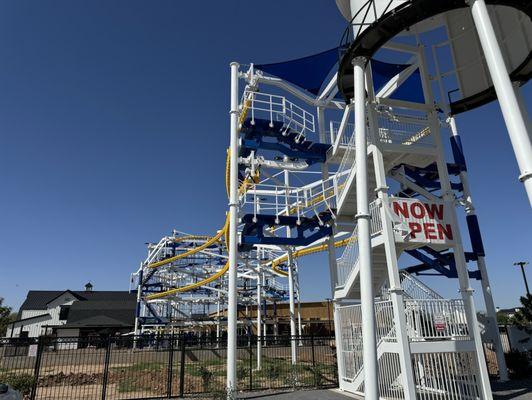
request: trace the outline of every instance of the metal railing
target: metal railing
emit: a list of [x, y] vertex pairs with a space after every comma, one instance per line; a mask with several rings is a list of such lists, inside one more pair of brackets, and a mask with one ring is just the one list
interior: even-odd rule
[[[337, 311], [339, 315], [340, 327], [340, 335], [342, 342], [341, 350], [342, 354], [341, 360], [344, 373], [343, 379], [347, 381], [353, 381], [363, 367], [362, 318], [361, 305], [350, 305], [338, 307]], [[396, 342], [393, 314], [392, 301], [375, 302], [376, 334], [378, 344], [387, 341]]]
[[470, 340], [469, 330], [467, 324], [466, 313], [463, 300], [459, 299], [453, 299], [449, 300], [445, 299], [405, 299], [405, 311], [407, 324], [409, 331], [409, 337], [411, 341], [442, 340]]
[[314, 216], [323, 211], [334, 211], [336, 204], [336, 196], [335, 189], [333, 185], [334, 177], [331, 177], [325, 180], [319, 180], [310, 184], [299, 187], [291, 186], [278, 185], [266, 183], [250, 184], [246, 192], [242, 195], [241, 202], [241, 207], [251, 207], [254, 216], [261, 214], [267, 214], [279, 216], [285, 215], [294, 216], [300, 218], [305, 216], [310, 217]]
[[426, 118], [407, 116], [403, 116], [386, 112], [379, 115], [378, 122], [379, 127], [376, 139], [381, 143], [407, 146], [426, 147], [434, 147], [434, 141]]
[[[359, 254], [357, 236], [357, 225], [355, 225], [352, 235], [340, 258], [337, 259], [337, 280], [336, 289], [343, 288], [351, 273], [358, 263]], [[377, 200], [369, 204], [371, 220], [370, 225], [370, 234], [372, 237], [381, 233], [383, 228], [380, 212], [381, 203]]]
[[[17, 340], [0, 339], [0, 382], [9, 383], [24, 394], [24, 399], [84, 400], [174, 398], [198, 394], [214, 398], [225, 393], [226, 361], [226, 338], [217, 340], [211, 337], [185, 334], [172, 336], [147, 336], [48, 338]], [[295, 389], [337, 386], [337, 372], [334, 339], [330, 337], [304, 336], [299, 337], [281, 336], [268, 336], [260, 338], [253, 336], [238, 337], [237, 356], [237, 369], [238, 389], [243, 391], [258, 390]], [[296, 364], [291, 363], [291, 344], [294, 339], [298, 343]], [[257, 345], [259, 340], [262, 346], [262, 355], [260, 369], [257, 361]]]
[[348, 279], [351, 272], [355, 267], [358, 260], [359, 254], [359, 250], [357, 238], [357, 225], [355, 225], [354, 230], [351, 237], [340, 258], [337, 259], [337, 281], [336, 288], [338, 289], [343, 287]]
[[413, 354], [414, 379], [415, 381], [417, 398], [421, 400], [444, 399], [482, 399], [481, 392], [477, 378], [477, 370], [475, 358], [475, 353], [453, 352], [455, 353], [423, 353]]
[[338, 204], [346, 189], [348, 179], [353, 172], [355, 168], [356, 153], [355, 144], [355, 134], [353, 133], [350, 138], [349, 142], [347, 143], [345, 152], [343, 156], [338, 169], [335, 175], [334, 174], [335, 179], [334, 183]]
[[443, 299], [443, 297], [419, 280], [414, 277], [406, 271], [400, 271], [401, 285], [403, 290], [404, 296], [411, 299], [426, 300], [436, 300]]
[[257, 117], [268, 120], [272, 124], [280, 121], [284, 123], [286, 128], [290, 128], [303, 135], [315, 132], [315, 122], [314, 115], [286, 99], [282, 96], [248, 90], [243, 93], [241, 103], [242, 119], [251, 118], [252, 125]]
[[[329, 142], [328, 144], [335, 144], [340, 130], [341, 122], [337, 121], [330, 121], [329, 126], [329, 134], [327, 138]], [[349, 144], [350, 140], [354, 133], [354, 124], [350, 123], [347, 123], [343, 133], [340, 139], [339, 146], [346, 146]]]

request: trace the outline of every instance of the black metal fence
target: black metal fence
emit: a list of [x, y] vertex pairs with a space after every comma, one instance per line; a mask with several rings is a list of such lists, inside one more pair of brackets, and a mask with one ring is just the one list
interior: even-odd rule
[[[226, 363], [226, 341], [180, 335], [176, 336], [140, 337], [91, 337], [20, 339], [1, 339], [0, 344], [0, 382], [6, 382], [24, 393], [27, 399], [52, 400], [119, 400], [173, 398], [202, 394], [210, 398], [222, 398], [225, 391]], [[237, 363], [238, 391], [336, 387], [338, 382], [334, 339], [327, 337], [262, 337], [260, 351], [255, 335], [238, 338]], [[292, 344], [296, 352], [296, 363], [292, 362]]]

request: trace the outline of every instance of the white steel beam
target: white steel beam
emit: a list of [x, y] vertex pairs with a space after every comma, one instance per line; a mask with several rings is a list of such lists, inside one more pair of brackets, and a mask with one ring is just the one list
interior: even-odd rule
[[[461, 235], [458, 222], [455, 204], [455, 196], [451, 187], [443, 145], [440, 132], [440, 125], [436, 112], [433, 108], [429, 113], [429, 127], [433, 136], [437, 151], [437, 168], [441, 186], [441, 191], [445, 206], [449, 211], [450, 220], [454, 235], [453, 255], [457, 271], [460, 291], [464, 304], [468, 326], [471, 338], [474, 342], [476, 351], [475, 354], [476, 362], [478, 367], [479, 385], [482, 392], [482, 398], [486, 400], [492, 400], [493, 398], [490, 385], [476, 313], [476, 309], [473, 296], [474, 290], [470, 287], [469, 275], [465, 258]], [[431, 85], [429, 80], [424, 53], [420, 51], [419, 60], [422, 83], [426, 104], [428, 106], [435, 104]]]
[[356, 58], [353, 61], [354, 77], [355, 125], [356, 173], [356, 189], [358, 238], [360, 273], [361, 310], [364, 323], [362, 327], [365, 399], [370, 400], [379, 400], [379, 394], [377, 352], [375, 316], [374, 309], [374, 298], [372, 276], [372, 261], [370, 227], [370, 219], [368, 195], [367, 156], [366, 103], [365, 78], [365, 65], [367, 60], [363, 58]]
[[226, 381], [227, 399], [232, 400], [236, 398], [237, 388], [237, 376], [236, 372], [237, 354], [237, 283], [238, 249], [237, 237], [238, 221], [238, 159], [239, 103], [238, 76], [239, 64], [234, 62], [231, 65], [231, 87], [230, 134], [230, 193], [229, 206], [230, 210], [229, 233], [229, 260], [228, 299], [227, 371]]
[[525, 186], [530, 205], [532, 206], [532, 143], [527, 128], [526, 116], [523, 112], [516, 97], [492, 23], [484, 0], [468, 0], [483, 51], [507, 128], [520, 171], [519, 179]]
[[[397, 342], [397, 348], [403, 384], [403, 391], [405, 400], [416, 400], [416, 390], [410, 350], [407, 324], [405, 314], [404, 296], [399, 273], [398, 257], [395, 242], [395, 235], [390, 213], [387, 211], [390, 205], [383, 154], [380, 147], [376, 146], [372, 153], [374, 165], [377, 195], [380, 202], [380, 216], [382, 223], [382, 230], [388, 275], [390, 298], [392, 302], [393, 314], [393, 323], [395, 327]], [[373, 87], [373, 79], [371, 67], [368, 67], [366, 73], [368, 93], [368, 104], [373, 104], [375, 100], [375, 95]], [[371, 134], [375, 135], [379, 128], [376, 112], [373, 107], [368, 106], [368, 116]]]
[[[495, 349], [499, 371], [499, 381], [508, 381], [508, 371], [497, 322], [496, 310], [491, 287], [488, 275], [485, 259], [483, 255], [478, 255], [477, 263], [480, 273], [484, 300], [486, 308], [488, 324], [488, 330], [492, 332], [490, 335], [494, 341]], [[476, 217], [476, 212], [473, 204], [471, 192], [469, 184], [467, 171], [460, 171], [460, 178], [463, 188], [464, 198], [466, 202], [465, 207], [466, 215]], [[455, 118], [450, 116], [449, 121], [452, 136], [459, 138]]]

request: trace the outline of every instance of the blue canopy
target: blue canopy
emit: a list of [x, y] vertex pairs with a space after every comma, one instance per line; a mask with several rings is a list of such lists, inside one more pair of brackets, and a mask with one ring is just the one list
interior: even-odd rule
[[[259, 70], [280, 78], [293, 84], [315, 95], [319, 93], [322, 86], [326, 78], [331, 74], [331, 70], [338, 64], [339, 58], [339, 48], [335, 48], [313, 55], [289, 61], [269, 64], [261, 64], [254, 66]], [[410, 66], [409, 64], [398, 64], [388, 63], [376, 60], [371, 60], [371, 64], [375, 91], [379, 91], [389, 80]], [[394, 99], [415, 102], [424, 102], [423, 94], [419, 70], [416, 70], [390, 97]]]
[[267, 73], [278, 77], [294, 84], [316, 95], [319, 93], [320, 88], [334, 66], [338, 63], [339, 57], [339, 48], [333, 48], [333, 49], [309, 56], [289, 61], [269, 64], [264, 64], [256, 65], [256, 68]]

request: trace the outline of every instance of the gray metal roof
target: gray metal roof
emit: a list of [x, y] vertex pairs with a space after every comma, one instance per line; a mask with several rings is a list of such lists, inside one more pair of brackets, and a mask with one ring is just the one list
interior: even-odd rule
[[136, 296], [126, 291], [93, 291], [89, 292], [85, 291], [71, 291], [69, 290], [53, 291], [32, 290], [28, 292], [26, 299], [20, 308], [20, 311], [27, 310], [46, 310], [48, 303], [67, 291], [73, 294], [80, 301], [88, 300], [103, 301], [127, 301]]

